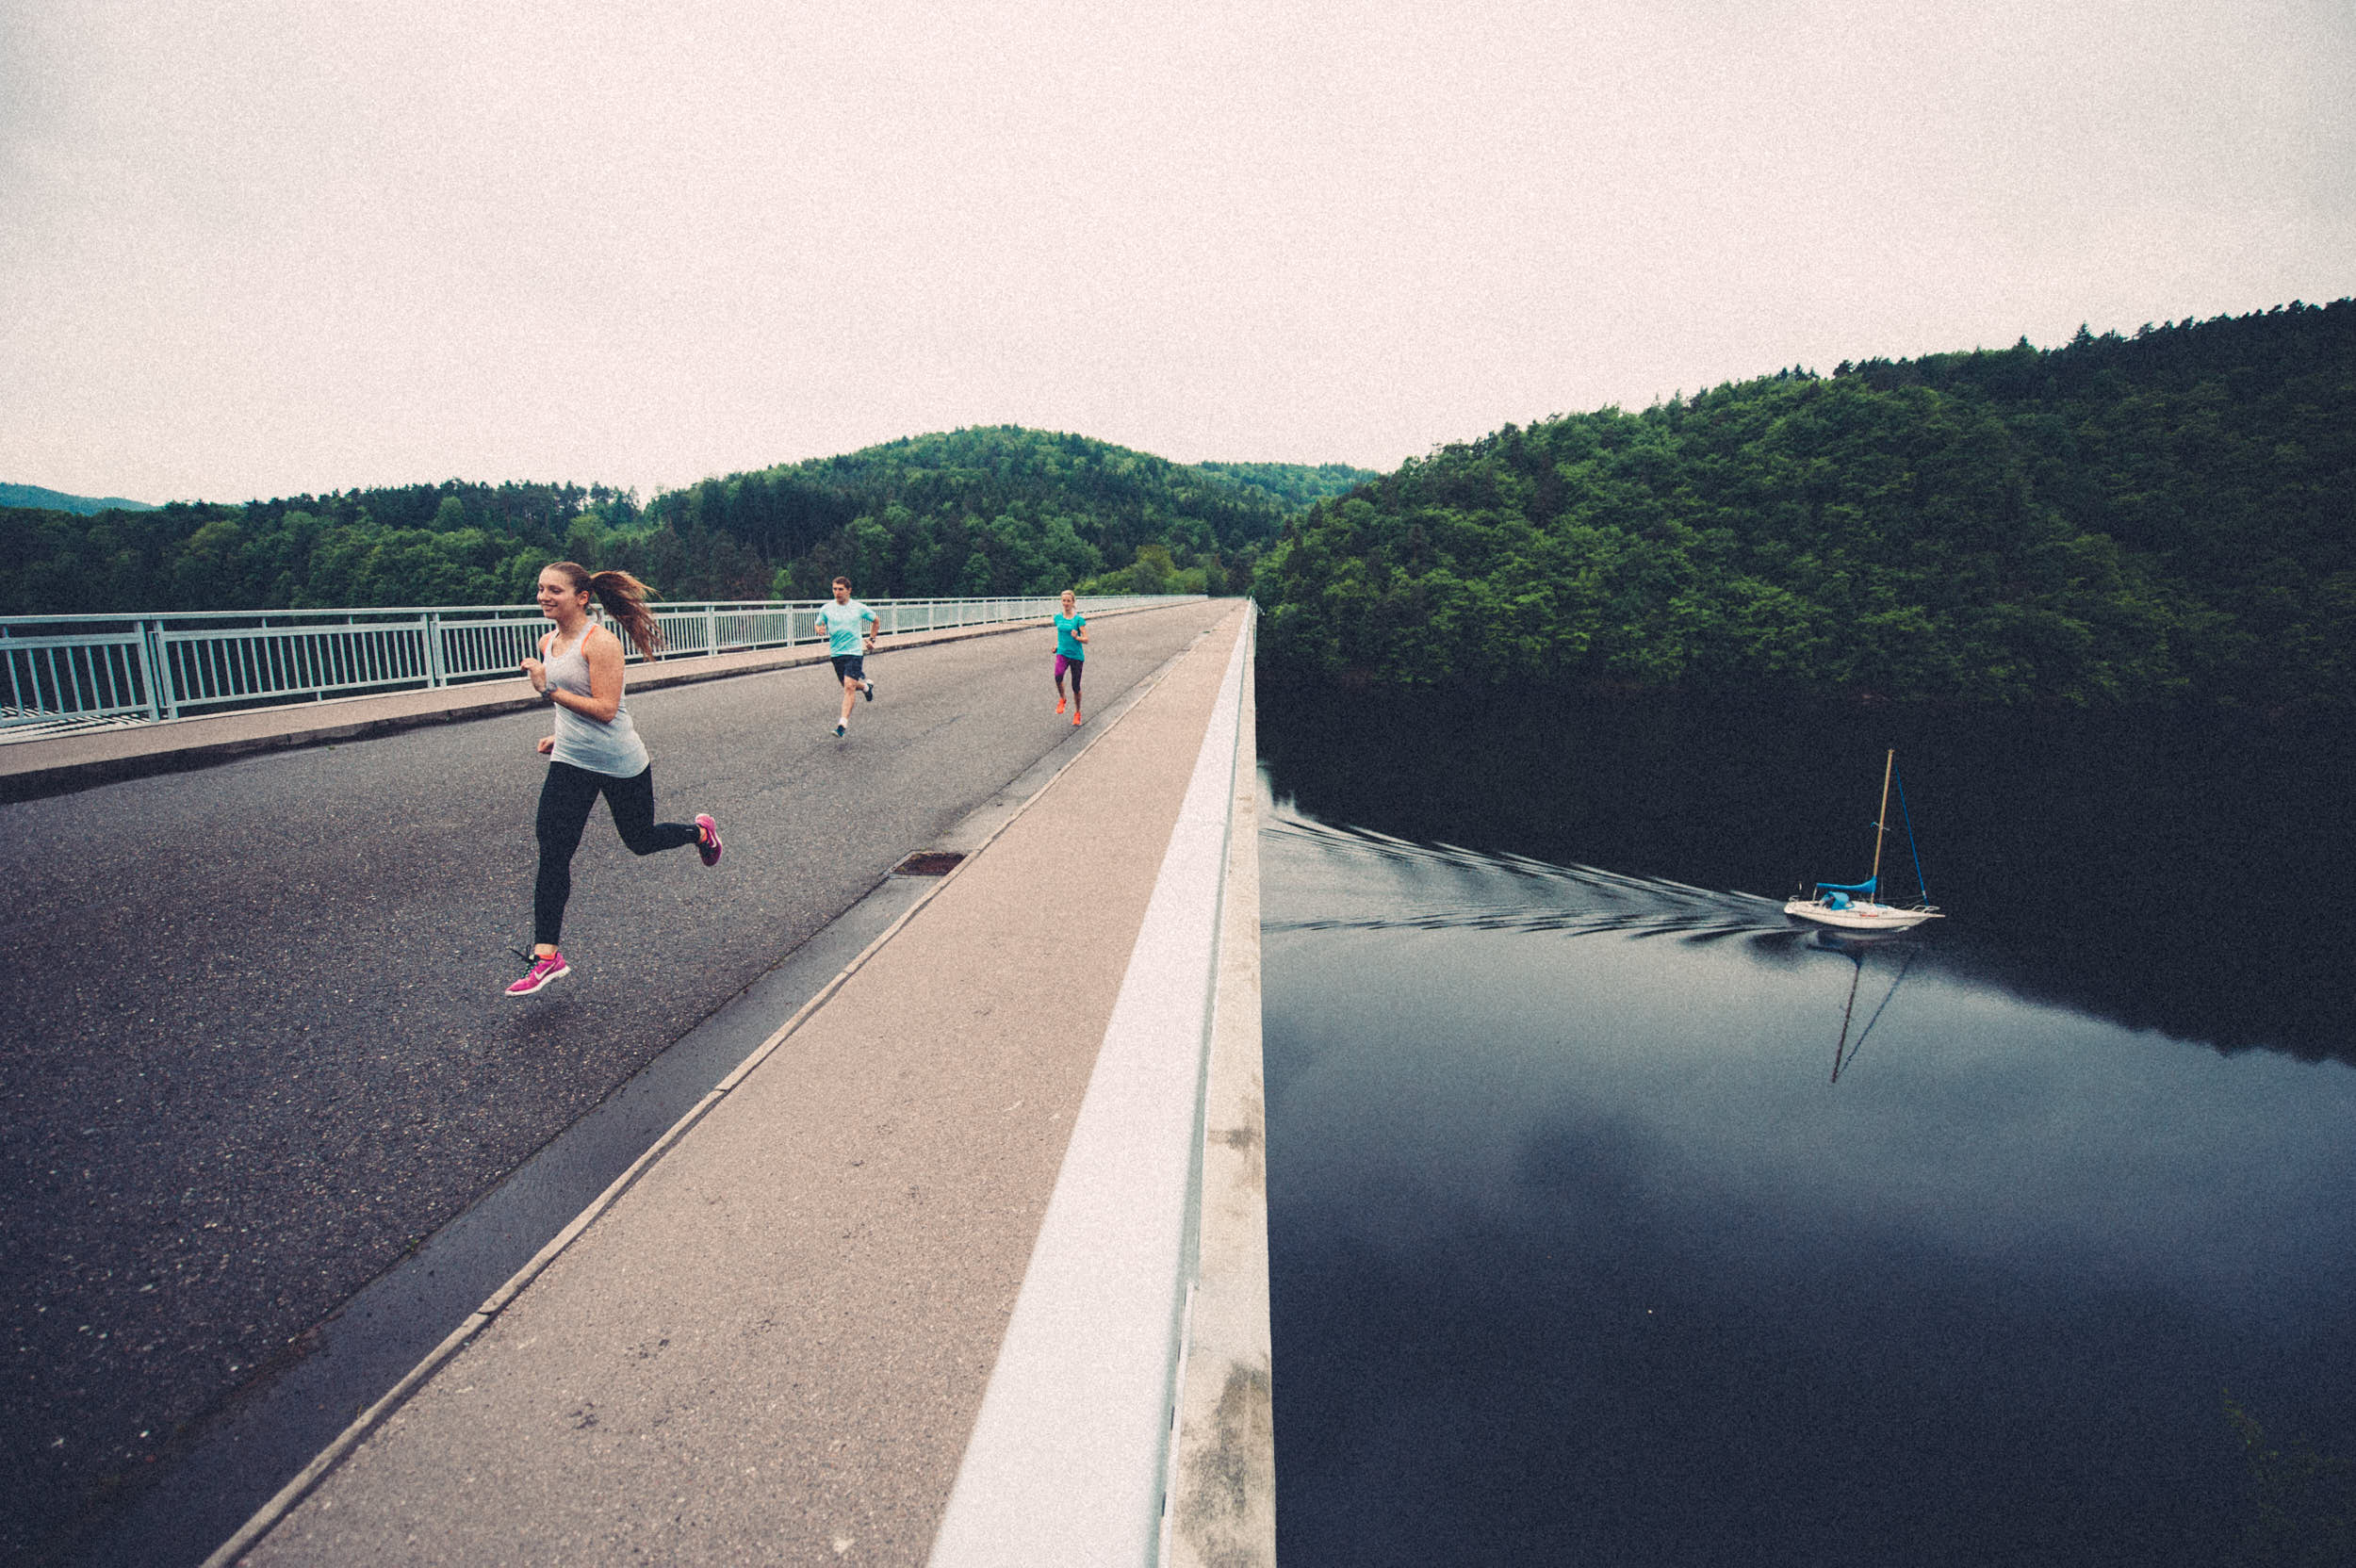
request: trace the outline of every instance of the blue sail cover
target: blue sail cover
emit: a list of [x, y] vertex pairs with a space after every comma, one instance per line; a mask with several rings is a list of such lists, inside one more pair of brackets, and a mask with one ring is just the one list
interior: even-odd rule
[[1877, 876], [1861, 883], [1845, 885], [1823, 883], [1815, 884], [1816, 891], [1831, 908], [1846, 908], [1851, 901], [1846, 895], [1853, 893], [1869, 902], [1875, 897], [1878, 881]]

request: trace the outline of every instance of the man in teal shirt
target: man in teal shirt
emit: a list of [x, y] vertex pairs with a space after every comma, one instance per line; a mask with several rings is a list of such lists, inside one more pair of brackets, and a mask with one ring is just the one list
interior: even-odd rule
[[855, 694], [863, 693], [867, 701], [875, 700], [875, 683], [864, 675], [863, 655], [874, 648], [875, 634], [871, 629], [879, 619], [870, 608], [851, 597], [848, 578], [837, 577], [832, 583], [833, 602], [821, 608], [815, 619], [828, 632], [831, 662], [843, 688], [841, 714], [832, 733], [838, 738], [845, 736]]

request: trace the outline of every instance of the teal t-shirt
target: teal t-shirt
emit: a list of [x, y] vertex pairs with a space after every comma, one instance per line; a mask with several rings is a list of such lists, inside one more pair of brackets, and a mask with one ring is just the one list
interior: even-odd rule
[[845, 603], [838, 604], [830, 601], [823, 606], [817, 613], [818, 622], [829, 632], [829, 653], [834, 656], [861, 654], [863, 645], [862, 622], [876, 622], [877, 616], [860, 601], [853, 599]]
[[1074, 634], [1087, 624], [1085, 615], [1074, 614], [1068, 616], [1058, 612], [1054, 617], [1054, 624], [1057, 633], [1057, 653], [1070, 660], [1084, 660], [1087, 649]]

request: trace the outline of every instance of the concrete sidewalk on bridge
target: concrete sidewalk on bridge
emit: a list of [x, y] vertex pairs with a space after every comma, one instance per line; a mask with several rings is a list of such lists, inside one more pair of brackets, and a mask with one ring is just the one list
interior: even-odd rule
[[975, 1418], [1246, 611], [1227, 617], [1096, 743], [693, 1115], [215, 1560], [255, 1564], [918, 1563], [925, 1560]]
[[[213, 765], [261, 751], [356, 740], [434, 723], [465, 721], [541, 707], [542, 698], [520, 677], [286, 704], [150, 723], [111, 724], [11, 743], [0, 734], [0, 802], [32, 799], [128, 779]], [[630, 662], [627, 678], [629, 691], [639, 692], [826, 662], [830, 655], [812, 644]], [[1043, 617], [892, 635], [879, 645], [887, 651], [1041, 629], [1050, 623]], [[1147, 612], [1156, 605], [1089, 613], [1092, 620]]]

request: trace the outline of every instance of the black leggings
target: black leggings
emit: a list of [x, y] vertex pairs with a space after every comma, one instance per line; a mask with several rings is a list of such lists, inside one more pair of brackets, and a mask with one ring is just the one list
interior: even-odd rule
[[635, 855], [644, 856], [697, 842], [698, 829], [690, 824], [654, 822], [651, 766], [628, 778], [597, 773], [560, 761], [550, 761], [538, 806], [535, 828], [540, 851], [534, 903], [535, 944], [556, 945], [572, 884], [570, 864], [598, 794], [603, 792], [621, 840]]

